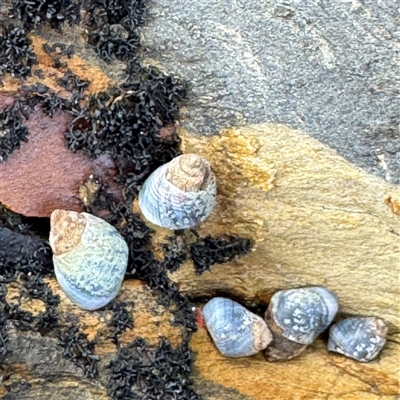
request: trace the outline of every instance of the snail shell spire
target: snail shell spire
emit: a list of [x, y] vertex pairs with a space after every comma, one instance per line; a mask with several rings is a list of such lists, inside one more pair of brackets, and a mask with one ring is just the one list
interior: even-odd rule
[[355, 317], [342, 320], [331, 327], [328, 344], [328, 350], [337, 352], [362, 362], [368, 362], [375, 358], [381, 350], [385, 344], [388, 330], [387, 324], [381, 319], [373, 317]]
[[337, 313], [339, 307], [337, 298], [335, 294], [329, 290], [323, 287], [306, 287], [297, 289], [283, 290], [278, 292], [273, 295], [269, 306], [269, 315], [273, 318], [274, 322], [282, 331], [282, 336], [294, 342], [307, 345], [312, 343], [316, 337], [328, 327]]
[[51, 228], [49, 241], [53, 252], [53, 261], [56, 277], [60, 285], [72, 302], [84, 309], [94, 310], [102, 307], [115, 298], [119, 291], [125, 274], [129, 253], [127, 244], [115, 228], [103, 220], [88, 213], [78, 213], [73, 211], [55, 210], [51, 215]]
[[272, 339], [272, 335], [268, 329], [266, 324], [262, 318], [254, 314], [238, 303], [226, 298], [217, 297], [209, 301], [203, 308], [202, 313], [207, 327], [217, 347], [222, 354], [228, 357], [241, 357], [253, 355], [266, 348]]
[[139, 194], [139, 205], [143, 214], [148, 220], [156, 225], [172, 229], [183, 229], [196, 226], [208, 217], [215, 205], [216, 189], [216, 180], [209, 163], [199, 156], [194, 154], [186, 154], [178, 157], [160, 167], [151, 174], [145, 182]]

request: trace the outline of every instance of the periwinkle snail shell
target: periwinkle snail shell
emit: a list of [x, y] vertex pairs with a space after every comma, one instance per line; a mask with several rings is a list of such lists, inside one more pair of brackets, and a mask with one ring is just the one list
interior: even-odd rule
[[381, 319], [373, 317], [355, 317], [342, 320], [331, 327], [328, 344], [328, 350], [334, 351], [362, 362], [368, 362], [374, 359], [382, 349], [385, 344], [388, 330], [387, 324]]
[[305, 287], [280, 291], [274, 294], [269, 305], [269, 315], [273, 317], [274, 322], [282, 331], [282, 336], [294, 342], [306, 345], [311, 344], [317, 336], [325, 330], [330, 325], [338, 310], [339, 306], [337, 298], [335, 294], [329, 290], [323, 287]]
[[151, 174], [145, 182], [139, 194], [139, 206], [145, 218], [156, 225], [171, 229], [183, 229], [196, 226], [207, 218], [215, 205], [216, 189], [216, 180], [209, 163], [196, 154], [186, 154], [178, 157], [160, 167]]
[[216, 346], [223, 355], [229, 357], [240, 357], [249, 356], [255, 354], [261, 350], [265, 349], [272, 339], [272, 336], [262, 318], [248, 310], [236, 302], [225, 298], [218, 297], [212, 299], [203, 307], [202, 312], [207, 328]]
[[119, 291], [126, 271], [129, 251], [126, 243], [115, 228], [103, 220], [88, 213], [79, 213], [72, 211], [56, 210], [51, 213], [51, 228], [49, 241], [53, 252], [53, 261], [56, 277], [60, 285], [72, 302], [84, 309], [93, 310], [103, 307], [115, 298]]

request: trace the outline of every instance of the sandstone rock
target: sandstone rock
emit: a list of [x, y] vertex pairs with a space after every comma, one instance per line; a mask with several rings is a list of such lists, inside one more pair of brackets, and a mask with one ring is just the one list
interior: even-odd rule
[[[327, 395], [338, 400], [378, 399], [395, 400], [399, 390], [398, 370], [398, 333], [392, 333], [381, 355], [377, 360], [366, 365], [326, 351], [326, 341], [319, 339], [305, 350], [298, 358], [283, 363], [268, 363], [260, 353], [254, 356], [237, 359], [224, 358], [216, 348], [207, 330], [203, 326], [193, 337], [191, 347], [196, 352], [195, 371], [193, 375], [198, 393], [206, 400], [290, 400], [298, 398], [326, 399]], [[50, 399], [70, 400], [79, 395], [79, 400], [108, 399], [106, 388], [108, 372], [106, 366], [116, 355], [116, 346], [110, 341], [107, 323], [112, 315], [110, 311], [87, 312], [79, 309], [67, 299], [56, 281], [49, 279], [51, 290], [60, 296], [61, 302], [57, 309], [60, 319], [60, 328], [64, 328], [72, 323], [89, 336], [88, 340], [96, 339], [95, 354], [100, 356], [100, 377], [94, 380], [84, 378], [80, 369], [71, 362], [62, 358], [61, 350], [57, 345], [57, 339], [27, 332], [11, 333], [9, 337], [6, 374], [7, 378], [0, 390], [0, 396], [14, 392], [28, 400], [39, 398], [45, 394]], [[134, 329], [125, 331], [120, 337], [122, 347], [129, 344], [139, 335], [156, 346], [162, 336], [167, 337], [175, 347], [181, 342], [182, 329], [171, 325], [172, 315], [164, 307], [159, 305], [157, 296], [143, 282], [130, 280], [124, 283], [117, 301], [134, 302], [134, 306], [128, 307], [134, 320]], [[33, 301], [24, 303], [24, 309], [34, 312], [39, 306]], [[54, 385], [54, 375], [59, 377], [58, 384]]]
[[182, 131], [184, 152], [195, 152], [209, 161], [214, 169], [218, 184], [217, 205], [210, 216], [199, 228], [200, 235], [226, 233], [256, 239], [254, 251], [233, 263], [217, 265], [201, 276], [196, 275], [190, 263], [171, 276], [180, 285], [180, 289], [191, 296], [209, 296], [224, 291], [258, 304], [267, 304], [272, 294], [279, 290], [308, 285], [324, 285], [338, 294], [342, 313], [381, 316], [395, 326], [400, 327], [400, 305], [397, 281], [400, 268], [399, 218], [385, 200], [390, 196], [394, 199], [399, 195], [399, 188], [365, 173], [345, 161], [335, 153], [308, 136], [281, 125], [264, 124], [223, 131], [221, 135], [210, 138], [201, 138]]

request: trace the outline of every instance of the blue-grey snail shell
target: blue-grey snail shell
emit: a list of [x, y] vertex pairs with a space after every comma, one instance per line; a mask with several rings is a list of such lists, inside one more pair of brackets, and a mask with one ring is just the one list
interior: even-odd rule
[[72, 211], [56, 210], [51, 213], [51, 228], [49, 241], [53, 252], [53, 261], [56, 277], [61, 287], [72, 302], [84, 309], [93, 310], [103, 307], [116, 297], [120, 289], [127, 268], [129, 250], [127, 244], [115, 228], [102, 219], [87, 213], [79, 213]]
[[216, 191], [216, 180], [209, 163], [199, 156], [194, 154], [184, 154], [163, 165], [153, 172], [145, 182], [139, 194], [139, 206], [145, 218], [156, 225], [171, 229], [183, 229], [196, 226], [207, 218], [215, 205]]
[[388, 330], [387, 324], [381, 319], [373, 317], [355, 317], [345, 319], [333, 325], [330, 330], [328, 345], [328, 350], [336, 352], [355, 359], [362, 362], [368, 362], [374, 359], [382, 349], [385, 344]]
[[225, 298], [217, 297], [209, 301], [203, 308], [202, 312], [207, 328], [213, 339], [216, 346], [222, 354], [228, 357], [241, 357], [253, 355], [266, 348], [272, 339], [271, 335], [266, 324], [261, 317], [251, 312], [241, 305], [234, 301]]
[[325, 330], [332, 322], [338, 310], [339, 306], [337, 298], [335, 294], [329, 290], [323, 287], [305, 287], [280, 291], [274, 294], [271, 299], [269, 306], [269, 316], [281, 331], [282, 336], [294, 342], [306, 345], [311, 344], [317, 336]]

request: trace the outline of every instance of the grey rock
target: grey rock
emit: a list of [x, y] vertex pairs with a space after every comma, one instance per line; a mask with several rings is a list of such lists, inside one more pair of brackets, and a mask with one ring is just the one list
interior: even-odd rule
[[340, 155], [371, 173], [400, 184], [400, 41], [399, 10], [396, 0], [377, 2], [372, 0], [346, 1], [311, 0], [306, 2], [295, 0], [280, 1], [240, 0], [206, 0], [199, 2], [187, 0], [153, 0], [150, 4], [150, 20], [142, 31], [147, 56], [155, 60], [169, 72], [187, 81], [189, 85], [189, 104], [182, 120], [183, 125], [193, 132], [208, 135], [217, 134], [220, 128], [265, 122], [282, 123], [308, 133], [323, 143], [337, 150]]

